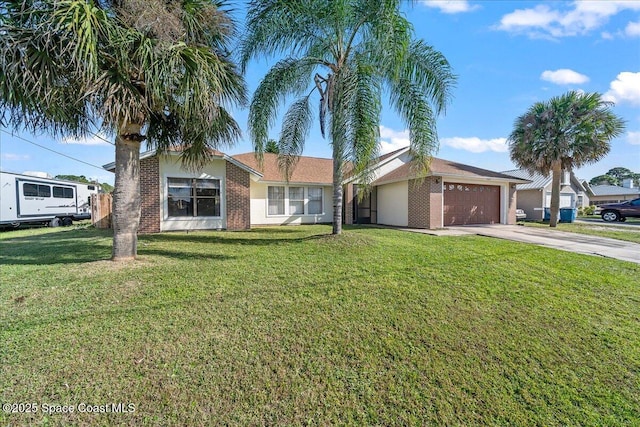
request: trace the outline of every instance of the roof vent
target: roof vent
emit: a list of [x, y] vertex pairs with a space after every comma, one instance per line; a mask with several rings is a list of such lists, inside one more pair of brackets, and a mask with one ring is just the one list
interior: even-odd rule
[[622, 181], [622, 186], [625, 188], [634, 188], [634, 183], [632, 178], [624, 178]]

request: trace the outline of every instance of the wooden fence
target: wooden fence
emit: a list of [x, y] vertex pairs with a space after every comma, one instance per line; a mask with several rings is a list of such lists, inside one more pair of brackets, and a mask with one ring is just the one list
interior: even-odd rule
[[112, 228], [112, 196], [110, 193], [92, 194], [91, 197], [92, 221], [93, 225], [97, 228]]

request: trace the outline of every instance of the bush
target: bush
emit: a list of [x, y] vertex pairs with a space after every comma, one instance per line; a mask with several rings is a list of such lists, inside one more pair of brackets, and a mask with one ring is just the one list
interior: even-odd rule
[[591, 205], [584, 208], [584, 214], [587, 215], [594, 215], [596, 207], [595, 205]]

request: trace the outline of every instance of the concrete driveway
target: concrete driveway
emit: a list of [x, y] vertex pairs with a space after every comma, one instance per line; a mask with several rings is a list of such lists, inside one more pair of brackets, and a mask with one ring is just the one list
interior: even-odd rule
[[560, 231], [514, 225], [478, 225], [474, 226], [448, 227], [443, 230], [427, 230], [405, 229], [409, 231], [420, 232], [428, 234], [443, 235], [459, 235], [472, 234], [534, 244], [572, 252], [607, 257], [636, 263], [640, 264], [640, 244], [622, 241], [614, 239]]

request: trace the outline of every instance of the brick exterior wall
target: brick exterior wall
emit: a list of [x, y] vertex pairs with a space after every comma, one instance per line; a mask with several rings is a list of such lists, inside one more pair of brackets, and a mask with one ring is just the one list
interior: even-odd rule
[[510, 183], [509, 186], [508, 204], [507, 219], [506, 223], [511, 225], [516, 224], [516, 218], [517, 198], [517, 194], [516, 190], [515, 185]]
[[436, 177], [427, 177], [422, 182], [414, 179], [408, 181], [408, 226], [412, 228], [424, 228], [433, 229], [442, 227], [442, 179], [437, 176], [438, 182], [436, 184]]
[[158, 155], [153, 157], [144, 159], [140, 162], [141, 211], [141, 216], [138, 231], [139, 234], [155, 233], [160, 232], [160, 202], [161, 204], [160, 195], [159, 160]]
[[226, 165], [226, 192], [227, 230], [237, 230], [250, 229], [250, 177], [249, 172], [240, 168], [227, 160]]
[[344, 216], [343, 220], [344, 224], [353, 224], [353, 199], [354, 197], [353, 184], [349, 183], [344, 186], [343, 191], [343, 208]]

